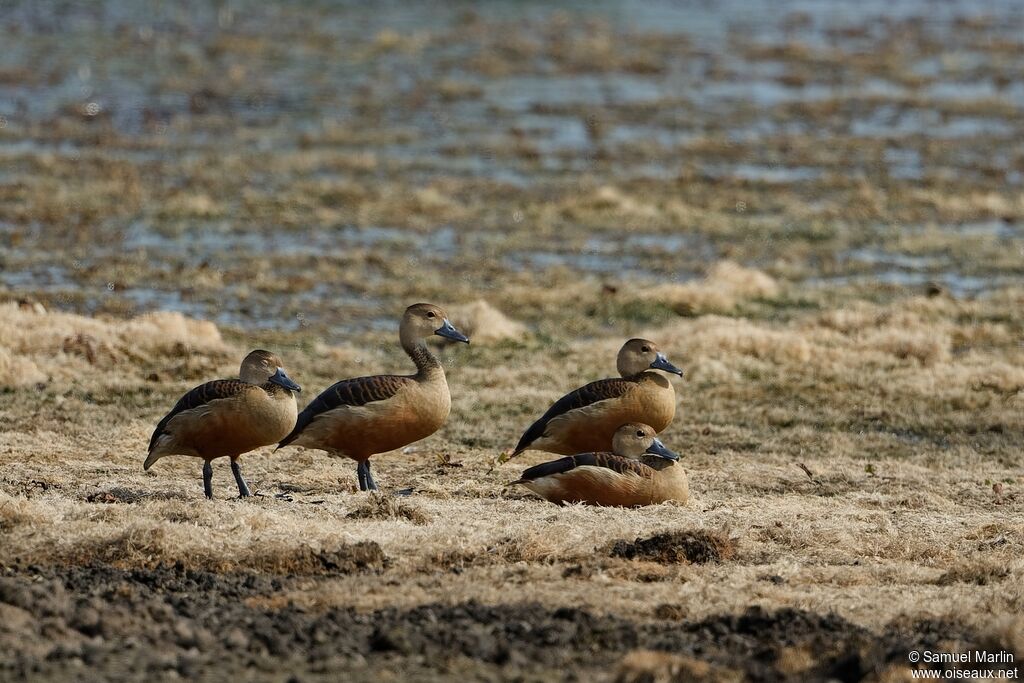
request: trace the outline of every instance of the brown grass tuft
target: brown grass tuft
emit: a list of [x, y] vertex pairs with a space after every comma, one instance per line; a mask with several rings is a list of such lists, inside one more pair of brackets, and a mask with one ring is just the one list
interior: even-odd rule
[[689, 682], [698, 683], [706, 681], [725, 682], [742, 680], [740, 674], [735, 671], [715, 666], [691, 657], [650, 650], [634, 650], [624, 656], [620, 663], [614, 679], [615, 683], [676, 683]]
[[1002, 563], [997, 564], [990, 561], [976, 561], [962, 564], [951, 568], [942, 574], [936, 581], [936, 585], [945, 586], [959, 583], [983, 586], [1000, 582], [1010, 574], [1010, 569]]
[[922, 331], [911, 331], [889, 328], [868, 336], [864, 341], [865, 346], [882, 351], [902, 360], [913, 359], [924, 365], [930, 365], [949, 359], [949, 339], [943, 335], [937, 335], [932, 332]]
[[165, 357], [188, 357], [196, 353], [222, 357], [228, 349], [217, 327], [212, 322], [189, 319], [179, 313], [162, 312], [143, 315], [126, 321], [110, 321], [65, 313], [40, 311], [11, 303], [0, 306], [0, 384], [17, 387], [28, 386], [49, 380], [70, 382], [78, 380], [88, 367], [106, 368], [115, 365], [129, 370], [141, 368], [145, 362]]
[[430, 522], [430, 517], [416, 507], [406, 503], [395, 497], [378, 493], [371, 493], [367, 501], [346, 516], [350, 519], [366, 519], [387, 520], [402, 519], [410, 521], [417, 525], [424, 525]]
[[769, 360], [779, 364], [806, 363], [810, 361], [817, 350], [808, 340], [807, 336], [793, 331], [769, 329], [747, 320], [708, 315], [694, 322], [687, 344], [692, 353], [711, 358], [734, 354], [762, 360]]
[[684, 284], [665, 284], [649, 288], [641, 295], [644, 299], [658, 301], [667, 305], [681, 315], [695, 315], [709, 313], [731, 313], [741, 301], [756, 299], [772, 299], [779, 295], [778, 282], [760, 270], [744, 267], [730, 261], [720, 261], [711, 267], [703, 280]]
[[0, 345], [0, 385], [14, 387], [32, 385], [45, 382], [47, 378], [46, 374], [42, 372], [36, 363], [30, 359], [14, 355], [7, 349]]
[[1014, 654], [1014, 661], [1019, 663], [1024, 657], [1024, 616], [1018, 615], [1007, 615], [1009, 616], [998, 617], [983, 636], [983, 645], [985, 650], [992, 651], [1006, 651]]
[[507, 340], [522, 340], [529, 332], [523, 324], [509, 318], [503, 313], [485, 300], [478, 300], [471, 303], [451, 307], [449, 314], [454, 325], [471, 338], [472, 344], [489, 344]]
[[37, 516], [32, 513], [30, 504], [26, 500], [8, 496], [0, 492], [0, 532], [9, 532], [20, 526], [33, 524], [38, 520]]

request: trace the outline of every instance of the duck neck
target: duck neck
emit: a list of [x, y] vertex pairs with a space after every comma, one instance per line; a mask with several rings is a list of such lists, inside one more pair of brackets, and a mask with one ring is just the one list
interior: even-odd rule
[[286, 398], [294, 395], [294, 392], [276, 383], [268, 381], [259, 386], [271, 397], [274, 398]]
[[682, 464], [662, 460], [664, 464], [660, 465], [661, 469], [656, 470], [652, 482], [654, 501], [674, 500], [685, 504], [689, 498], [688, 478]]
[[663, 476], [673, 476], [675, 473], [674, 469], [677, 465], [677, 461], [672, 461], [661, 457], [646, 454], [640, 458], [642, 462]]
[[631, 380], [640, 383], [652, 383], [657, 385], [662, 388], [672, 388], [671, 382], [661, 373], [653, 370], [647, 369], [629, 378]]
[[636, 372], [624, 371], [620, 370], [620, 376], [626, 380], [636, 382], [641, 382], [647, 379], [648, 375], [652, 373], [646, 369], [642, 369]]
[[424, 340], [420, 339], [410, 343], [403, 343], [403, 348], [415, 364], [417, 371], [416, 377], [420, 379], [425, 379], [438, 374], [444, 375], [442, 363], [438, 359], [429, 349]]

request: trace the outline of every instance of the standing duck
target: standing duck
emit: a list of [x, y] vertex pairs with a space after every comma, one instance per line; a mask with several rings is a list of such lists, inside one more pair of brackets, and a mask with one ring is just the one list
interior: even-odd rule
[[683, 376], [682, 370], [671, 364], [653, 341], [635, 338], [624, 343], [617, 356], [617, 368], [621, 376], [592, 382], [564, 396], [553, 404], [523, 435], [509, 459], [529, 449], [565, 454], [607, 451], [618, 427], [626, 423], [637, 422], [652, 426], [656, 433], [664, 430], [673, 420], [676, 404], [673, 384], [658, 370]]
[[529, 468], [513, 484], [522, 485], [551, 502], [561, 505], [568, 503], [583, 503], [591, 505], [633, 507], [660, 503], [671, 500], [686, 503], [689, 495], [687, 475], [681, 465], [677, 464], [678, 456], [667, 448], [657, 439], [655, 430], [648, 425], [632, 423], [620, 426], [613, 435], [612, 452], [584, 453], [566, 457]]
[[184, 395], [158, 424], [152, 435], [144, 467], [147, 471], [157, 460], [166, 455], [186, 455], [204, 459], [203, 475], [205, 496], [212, 499], [212, 459], [230, 456], [232, 471], [241, 497], [251, 496], [250, 491], [242, 475], [238, 459], [240, 455], [257, 448], [274, 444], [294, 427], [297, 416], [296, 393], [302, 389], [285, 374], [281, 360], [276, 354], [262, 350], [254, 350], [245, 357], [240, 366], [239, 379], [216, 380], [200, 385]]
[[397, 449], [431, 435], [443, 424], [449, 413], [451, 403], [449, 390], [442, 364], [428, 349], [424, 339], [436, 335], [455, 341], [469, 343], [469, 339], [453, 327], [442, 309], [432, 304], [420, 303], [407, 307], [400, 324], [399, 336], [402, 347], [415, 364], [417, 372], [412, 375], [380, 375], [342, 380], [325, 390], [300, 413], [294, 428], [279, 444], [279, 448], [294, 445], [323, 450], [336, 457], [348, 457], [356, 461], [360, 490], [377, 490], [368, 460], [372, 455]]

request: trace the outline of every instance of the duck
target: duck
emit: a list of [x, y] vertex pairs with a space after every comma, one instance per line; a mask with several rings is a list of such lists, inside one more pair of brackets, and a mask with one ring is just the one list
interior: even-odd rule
[[232, 471], [241, 498], [249, 497], [251, 492], [243, 477], [238, 457], [257, 448], [275, 444], [293, 429], [298, 415], [296, 396], [302, 388], [288, 377], [278, 354], [259, 349], [249, 352], [241, 362], [238, 379], [223, 379], [207, 382], [187, 392], [158, 423], [150, 439], [148, 454], [143, 466], [147, 471], [161, 458], [168, 455], [183, 455], [202, 458], [205, 462], [203, 469], [204, 491], [207, 499], [212, 499], [212, 459], [230, 457]]
[[682, 466], [678, 464], [679, 456], [664, 446], [651, 426], [638, 423], [628, 423], [616, 429], [612, 442], [612, 452], [581, 453], [531, 467], [523, 472], [522, 477], [508, 485], [522, 485], [550, 502], [561, 505], [576, 503], [600, 506], [635, 507], [674, 501], [685, 504], [689, 497], [688, 478]]
[[676, 407], [675, 390], [663, 371], [683, 377], [683, 371], [671, 363], [655, 343], [646, 339], [634, 338], [625, 342], [618, 353], [616, 364], [620, 377], [595, 381], [573, 391], [556, 401], [521, 437], [508, 460], [530, 449], [566, 455], [587, 452], [606, 452], [611, 445], [613, 435], [621, 424], [636, 422], [647, 424], [660, 433], [672, 422]]
[[451, 404], [449, 388], [442, 364], [426, 345], [426, 339], [435, 335], [456, 342], [469, 343], [469, 338], [454, 328], [443, 308], [427, 303], [418, 303], [407, 307], [399, 326], [399, 342], [416, 367], [415, 375], [380, 375], [340, 380], [324, 391], [302, 410], [292, 431], [279, 443], [278, 449], [293, 445], [326, 451], [332, 457], [347, 457], [357, 462], [357, 477], [360, 491], [377, 491], [377, 486], [373, 477], [369, 460], [371, 456], [401, 448], [431, 435], [441, 427], [449, 415]]

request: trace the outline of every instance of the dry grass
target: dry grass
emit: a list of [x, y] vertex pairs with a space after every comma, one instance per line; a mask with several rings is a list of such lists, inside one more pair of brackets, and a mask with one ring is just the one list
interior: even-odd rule
[[512, 320], [486, 301], [479, 300], [466, 305], [455, 306], [448, 312], [454, 325], [471, 338], [473, 344], [491, 344], [507, 340], [520, 341], [524, 339], [528, 333], [527, 329], [522, 323]]
[[642, 296], [645, 300], [659, 302], [669, 306], [680, 315], [733, 312], [742, 301], [752, 299], [774, 299], [781, 292], [778, 283], [770, 276], [756, 269], [745, 268], [730, 261], [720, 261], [712, 266], [703, 280], [695, 283], [658, 285], [644, 290]]
[[40, 306], [22, 306], [16, 303], [0, 304], [0, 315], [5, 323], [0, 330], [0, 383], [11, 388], [50, 382], [74, 383], [88, 366], [103, 368], [138, 365], [172, 357], [188, 357], [195, 353], [206, 359], [224, 359], [225, 346], [216, 326], [209, 322], [189, 319], [178, 313], [152, 313], [128, 320], [99, 320], [71, 314], [47, 312]]
[[[243, 460], [250, 480], [262, 497], [235, 501], [226, 465], [215, 467], [215, 501], [203, 501], [197, 461], [170, 458], [149, 474], [140, 468], [149, 428], [184, 388], [202, 378], [231, 373], [242, 348], [222, 339], [212, 326], [169, 316], [124, 322], [5, 308], [17, 331], [5, 331], [1, 350], [50, 380], [6, 393], [0, 418], [3, 432], [0, 526], [7, 565], [102, 562], [127, 567], [176, 563], [207, 569], [334, 574], [314, 592], [289, 596], [301, 604], [354, 604], [361, 608], [473, 599], [491, 603], [517, 599], [507, 586], [530, 584], [529, 598], [644, 616], [659, 604], [688, 604], [691, 617], [739, 609], [751, 603], [837, 611], [859, 623], [878, 626], [902, 614], [984, 620], [990, 608], [1010, 612], [1024, 607], [1022, 551], [1019, 372], [1022, 350], [1012, 341], [1021, 321], [995, 310], [1022, 295], [1009, 291], [990, 301], [904, 299], [885, 306], [864, 303], [795, 318], [785, 325], [706, 315], [645, 331], [688, 369], [690, 379], [679, 385], [680, 413], [664, 439], [684, 455], [695, 500], [689, 505], [629, 510], [557, 508], [503, 487], [519, 469], [489, 469], [493, 458], [547, 402], [572, 385], [609, 371], [618, 339], [569, 342], [565, 353], [524, 346], [452, 354], [453, 415], [445, 429], [408, 452], [379, 456], [377, 470], [385, 491], [411, 486], [416, 493], [404, 499], [355, 493], [353, 465], [309, 452], [252, 454]], [[708, 542], [669, 544], [693, 565], [601, 558], [614, 540], [684, 533]], [[351, 592], [345, 574], [365, 567], [407, 584], [408, 589]], [[104, 351], [95, 363], [63, 347], [64, 338], [88, 333]], [[296, 347], [287, 354], [299, 379], [320, 355]], [[359, 371], [358, 360], [342, 353], [331, 362], [339, 376]], [[352, 549], [372, 541], [381, 549], [365, 559]], [[587, 587], [599, 576], [604, 585], [599, 599]], [[1002, 318], [985, 333], [976, 320]], [[152, 381], [154, 373], [175, 374], [174, 381]], [[308, 381], [310, 395], [330, 380]]]
[[688, 681], [693, 683], [712, 682], [721, 682], [726, 683], [743, 680], [742, 673], [721, 667], [713, 666], [696, 658], [648, 650], [638, 650], [628, 654], [624, 657], [614, 678], [615, 683], [673, 683], [677, 681]]
[[[866, 627], [942, 616], [991, 630], [993, 642], [1020, 652], [1024, 540], [1024, 294], [1020, 272], [1024, 207], [1018, 154], [1021, 16], [996, 6], [983, 18], [955, 3], [947, 13], [891, 21], [809, 6], [796, 13], [773, 7], [740, 23], [717, 7], [660, 8], [655, 32], [594, 6], [581, 13], [451, 7], [253, 4], [195, 13], [100, 11], [73, 2], [52, 23], [16, 1], [2, 39], [11, 45], [0, 79], [16, 95], [0, 126], [0, 565], [23, 577], [40, 567], [105, 563], [126, 569], [167, 567], [303, 577], [267, 598], [269, 605], [364, 610], [471, 601], [583, 608], [636, 620], [687, 621], [757, 606], [837, 613]], [[233, 374], [244, 351], [259, 347], [277, 350], [309, 399], [339, 378], [411, 368], [396, 344], [394, 322], [406, 304], [422, 300], [441, 302], [475, 343], [438, 346], [453, 389], [452, 417], [438, 435], [374, 461], [383, 496], [358, 494], [353, 464], [299, 449], [250, 453], [242, 460], [256, 498], [238, 501], [225, 462], [215, 465], [215, 501], [203, 500], [198, 461], [168, 458], [147, 474], [140, 467], [150, 429], [184, 391], [204, 380]], [[614, 373], [615, 350], [632, 335], [653, 338], [687, 374], [677, 385], [680, 410], [663, 439], [685, 457], [692, 502], [633, 510], [556, 508], [504, 486], [543, 454], [493, 468], [531, 420], [569, 388]], [[622, 661], [620, 680], [729, 680], [732, 669], [642, 649]], [[631, 559], [609, 555], [614, 542], [653, 539], [669, 539], [663, 553]], [[776, 671], [800, 679], [818, 654], [796, 646], [780, 656]], [[50, 661], [40, 635], [37, 660]], [[906, 667], [878, 673], [895, 681]]]
[[347, 515], [348, 519], [383, 520], [404, 519], [418, 525], [425, 525], [431, 520], [415, 506], [403, 503], [398, 499], [389, 495], [373, 493], [369, 497], [368, 501]]

